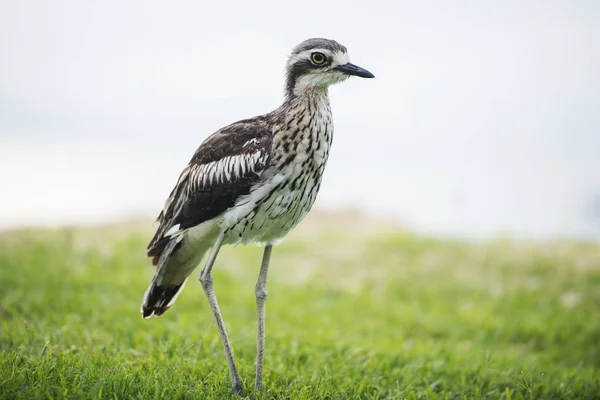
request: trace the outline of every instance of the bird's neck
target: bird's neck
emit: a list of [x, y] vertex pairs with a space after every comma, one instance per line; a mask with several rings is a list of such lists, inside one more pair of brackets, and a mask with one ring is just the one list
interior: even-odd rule
[[302, 91], [298, 91], [287, 94], [284, 102], [281, 107], [285, 110], [284, 114], [293, 117], [300, 113], [306, 115], [310, 115], [326, 113], [331, 113], [327, 87], [313, 87]]
[[327, 98], [328, 94], [328, 86], [319, 84], [319, 85], [314, 84], [312, 81], [306, 82], [299, 80], [292, 85], [286, 84], [285, 99], [286, 102], [295, 101], [301, 100], [309, 98]]
[[292, 97], [288, 97], [279, 110], [271, 114], [274, 118], [273, 125], [278, 126], [275, 130], [274, 141], [280, 143], [285, 152], [293, 155], [296, 161], [310, 159], [312, 165], [321, 168], [326, 162], [332, 140], [333, 130], [332, 114], [326, 89], [319, 91], [308, 91]]

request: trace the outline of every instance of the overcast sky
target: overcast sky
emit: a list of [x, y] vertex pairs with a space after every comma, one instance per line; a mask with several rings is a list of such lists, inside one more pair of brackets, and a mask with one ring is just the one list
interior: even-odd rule
[[99, 222], [132, 215], [157, 215], [180, 172], [203, 139], [226, 124], [272, 110], [282, 101], [283, 67], [291, 47], [309, 37], [330, 37], [347, 46], [353, 62], [374, 72], [376, 80], [352, 79], [330, 89], [335, 126], [334, 144], [316, 206], [327, 208], [353, 207], [390, 214], [420, 231], [478, 237], [502, 234], [539, 237], [565, 236], [600, 237], [600, 1], [397, 1], [352, 3], [348, 1], [247, 2], [157, 1], [1, 1], [0, 5], [0, 226]]

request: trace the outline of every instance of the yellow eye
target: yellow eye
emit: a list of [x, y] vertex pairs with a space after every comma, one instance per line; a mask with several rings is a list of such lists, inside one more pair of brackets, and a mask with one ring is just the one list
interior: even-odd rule
[[321, 65], [325, 63], [326, 59], [325, 55], [323, 53], [317, 52], [315, 52], [311, 54], [311, 58], [312, 62], [316, 65]]

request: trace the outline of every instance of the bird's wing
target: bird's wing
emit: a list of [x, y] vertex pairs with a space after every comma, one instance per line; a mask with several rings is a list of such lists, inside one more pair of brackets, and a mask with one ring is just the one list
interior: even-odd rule
[[270, 165], [271, 161], [272, 133], [256, 124], [240, 122], [224, 128], [207, 138], [196, 151], [188, 165], [181, 173], [177, 182], [158, 217], [159, 226], [147, 249], [148, 256], [152, 257], [155, 265], [170, 239], [189, 228], [215, 217], [234, 205], [238, 198], [249, 193], [253, 184], [257, 182]]

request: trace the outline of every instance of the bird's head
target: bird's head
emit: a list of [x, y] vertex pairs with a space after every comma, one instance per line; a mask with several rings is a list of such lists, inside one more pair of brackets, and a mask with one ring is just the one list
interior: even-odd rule
[[350, 63], [346, 47], [333, 40], [319, 38], [307, 39], [293, 48], [286, 66], [286, 95], [291, 96], [318, 89], [326, 89], [329, 85], [342, 82], [352, 75], [365, 78], [371, 78], [375, 76], [367, 70]]

